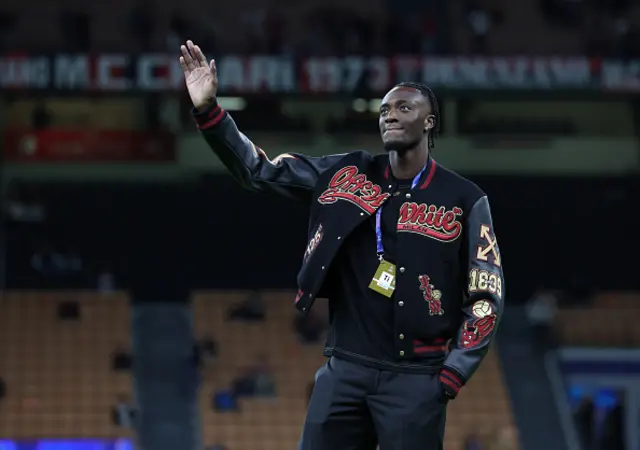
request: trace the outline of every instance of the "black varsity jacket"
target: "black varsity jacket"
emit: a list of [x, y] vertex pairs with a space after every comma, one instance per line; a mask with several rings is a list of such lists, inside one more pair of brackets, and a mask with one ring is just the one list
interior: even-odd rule
[[[487, 352], [503, 311], [504, 285], [501, 258], [495, 235], [487, 196], [473, 183], [432, 161], [417, 188], [405, 194], [397, 225], [396, 259], [395, 320], [405, 330], [398, 344], [398, 357], [392, 364], [405, 367], [441, 365], [446, 376], [441, 376], [443, 387], [454, 395], [476, 370]], [[263, 151], [239, 131], [231, 117], [215, 103], [206, 111], [194, 114], [198, 127], [208, 144], [243, 187], [257, 191], [268, 191], [311, 204], [308, 243], [297, 279], [298, 289], [294, 304], [303, 313], [310, 311], [316, 297], [321, 297], [326, 275], [344, 239], [362, 222], [369, 219], [390, 195], [388, 154], [373, 155], [364, 151], [318, 157], [311, 157], [299, 154], [282, 154], [271, 161]], [[429, 343], [447, 341], [449, 345], [429, 345]]]

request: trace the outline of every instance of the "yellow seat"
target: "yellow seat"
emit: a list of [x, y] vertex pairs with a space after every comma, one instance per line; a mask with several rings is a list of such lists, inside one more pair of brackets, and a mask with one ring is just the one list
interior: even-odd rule
[[[266, 320], [258, 325], [225, 321], [227, 310], [247, 297], [248, 292], [198, 292], [193, 295], [192, 306], [197, 337], [214, 336], [220, 345], [220, 356], [206, 368], [200, 403], [202, 409], [204, 441], [207, 445], [224, 444], [230, 448], [243, 450], [296, 448], [305, 416], [307, 403], [307, 388], [319, 366], [323, 364], [322, 345], [302, 346], [293, 333], [292, 326], [295, 311], [292, 305], [293, 292], [271, 292], [263, 295], [267, 309]], [[488, 432], [504, 427], [513, 427], [514, 422], [496, 351], [491, 351], [481, 368], [468, 385], [463, 388], [458, 399], [449, 406], [445, 449], [462, 450], [464, 441], [470, 431], [481, 430]], [[211, 393], [216, 389], [228, 386], [239, 369], [256, 360], [257, 354], [267, 354], [276, 380], [277, 397], [271, 400], [253, 399], [241, 400], [241, 413], [221, 413], [211, 409]], [[326, 302], [319, 300], [315, 307], [326, 308]]]
[[[123, 292], [106, 295], [89, 292], [5, 292], [0, 303], [0, 370], [8, 385], [7, 396], [0, 411], [0, 435], [17, 439], [97, 437], [112, 438], [129, 436], [130, 432], [113, 426], [111, 422], [111, 409], [119, 395], [132, 395], [131, 376], [111, 371], [111, 355], [115, 346], [130, 346], [130, 310], [128, 298]], [[78, 301], [82, 320], [62, 322], [57, 319], [57, 306], [61, 301]]]

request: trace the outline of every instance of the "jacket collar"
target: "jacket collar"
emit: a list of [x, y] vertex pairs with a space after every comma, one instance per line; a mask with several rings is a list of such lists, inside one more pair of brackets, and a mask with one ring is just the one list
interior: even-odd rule
[[[431, 182], [435, 173], [437, 166], [436, 161], [429, 154], [429, 158], [426, 165], [426, 168], [422, 174], [418, 185], [418, 189], [422, 190], [427, 188]], [[384, 173], [385, 180], [389, 180], [392, 176], [390, 168], [390, 164], [387, 162]]]

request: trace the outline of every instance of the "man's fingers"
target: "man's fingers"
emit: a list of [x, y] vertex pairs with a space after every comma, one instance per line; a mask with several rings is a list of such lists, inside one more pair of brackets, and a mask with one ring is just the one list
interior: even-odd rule
[[199, 46], [195, 45], [194, 48], [194, 57], [197, 61], [200, 67], [208, 68], [208, 64], [205, 56]]
[[211, 74], [216, 75], [217, 75], [217, 69], [214, 58], [212, 59], [209, 64], [209, 69]]
[[187, 66], [186, 62], [183, 56], [180, 56], [179, 61], [180, 64], [185, 75], [189, 74], [190, 72], [190, 71]]
[[192, 57], [189, 51], [186, 46], [182, 45], [181, 48], [182, 57], [187, 68], [190, 71], [195, 70], [196, 66]]
[[194, 68], [200, 67], [201, 66], [200, 61], [200, 59], [198, 55], [198, 50], [192, 40], [187, 40], [186, 44], [189, 54], [191, 55]]

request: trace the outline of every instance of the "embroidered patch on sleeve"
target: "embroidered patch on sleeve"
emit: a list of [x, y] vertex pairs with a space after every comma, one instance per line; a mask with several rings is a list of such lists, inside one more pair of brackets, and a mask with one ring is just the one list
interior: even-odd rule
[[460, 345], [464, 348], [473, 348], [481, 344], [484, 340], [494, 329], [496, 322], [496, 316], [490, 303], [485, 300], [479, 300], [473, 304], [471, 309], [473, 318], [464, 322]]

